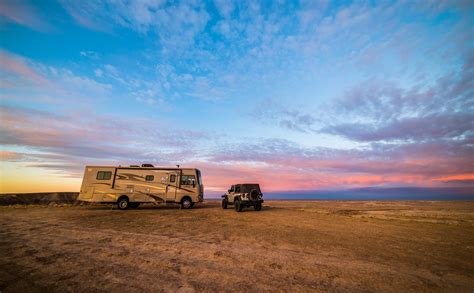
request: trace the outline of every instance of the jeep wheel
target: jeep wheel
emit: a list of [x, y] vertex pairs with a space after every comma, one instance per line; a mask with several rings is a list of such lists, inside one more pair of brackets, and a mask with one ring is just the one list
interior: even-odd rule
[[122, 197], [121, 196], [117, 202], [117, 205], [120, 210], [124, 210], [128, 209], [130, 205], [129, 202], [128, 198], [125, 196]]
[[250, 199], [254, 201], [258, 200], [259, 198], [259, 193], [256, 189], [252, 189], [249, 194]]
[[255, 211], [261, 211], [262, 207], [262, 204], [261, 203], [257, 203], [254, 207]]
[[227, 209], [227, 207], [228, 203], [227, 198], [224, 198], [222, 201], [222, 207], [223, 209]]
[[241, 200], [236, 199], [234, 205], [235, 211], [237, 212], [241, 212], [242, 210], [242, 205], [240, 201]]

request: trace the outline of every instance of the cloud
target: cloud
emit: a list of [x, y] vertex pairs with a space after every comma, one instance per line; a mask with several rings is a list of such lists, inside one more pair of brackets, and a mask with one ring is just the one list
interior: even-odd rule
[[321, 129], [323, 132], [343, 136], [349, 139], [359, 141], [382, 141], [405, 140], [414, 140], [419, 141], [435, 139], [461, 138], [468, 134], [473, 132], [474, 113], [445, 113], [443, 114], [435, 114], [398, 120], [395, 119], [381, 125], [374, 125], [370, 123], [345, 123]]
[[220, 0], [215, 0], [214, 3], [220, 14], [222, 16], [225, 18], [229, 18], [234, 10], [234, 4], [232, 1]]
[[293, 131], [305, 133], [310, 133], [314, 132], [314, 127], [317, 120], [311, 113], [305, 113], [291, 107], [285, 106], [280, 103], [275, 99], [265, 99], [255, 107], [251, 115], [259, 119], [260, 122], [270, 125], [277, 125], [278, 127], [287, 129]]
[[20, 160], [25, 156], [21, 153], [10, 151], [8, 151], [0, 150], [0, 157], [1, 161], [18, 161]]
[[[187, 1], [121, 1], [63, 1], [62, 5], [78, 23], [92, 29], [118, 33], [125, 28], [139, 33], [139, 37], [157, 41], [149, 53], [151, 59], [138, 67], [148, 74], [132, 78], [136, 80], [144, 80], [151, 84], [148, 88], [157, 92], [160, 98], [166, 100], [178, 98], [195, 98], [214, 102], [256, 94], [254, 90], [259, 88], [264, 96], [273, 96], [286, 87], [300, 85], [303, 81], [309, 83], [324, 83], [326, 72], [337, 74], [350, 71], [356, 62], [364, 73], [386, 68], [399, 68], [386, 63], [380, 58], [373, 58], [399, 49], [393, 49], [404, 40], [411, 48], [415, 42], [413, 35], [427, 36], [426, 27], [417, 24], [416, 32], [397, 17], [406, 7], [401, 3], [353, 3], [332, 8], [324, 1], [303, 1], [299, 3], [258, 3], [250, 1], [217, 1], [210, 3]], [[300, 125], [310, 121], [312, 113], [301, 113], [304, 117], [286, 119], [279, 122], [283, 127], [301, 132]], [[128, 78], [134, 75], [117, 64], [113, 64], [122, 76], [114, 75], [125, 87], [130, 87], [123, 73], [127, 72]], [[163, 76], [154, 68], [162, 66], [173, 66], [174, 75]], [[421, 8], [412, 15], [414, 19], [424, 12]], [[180, 80], [183, 75], [192, 75], [192, 80]], [[406, 63], [420, 63], [421, 57], [411, 61]], [[132, 90], [137, 93], [143, 87], [137, 87]], [[320, 59], [331, 60], [329, 65]]]
[[112, 30], [111, 24], [106, 20], [108, 19], [102, 17], [101, 13], [105, 12], [104, 6], [106, 2], [100, 1], [90, 1], [86, 2], [68, 1], [60, 1], [63, 7], [71, 16], [76, 22], [85, 27], [99, 31], [108, 32]]
[[119, 89], [131, 103], [135, 100], [150, 105], [154, 105], [164, 109], [169, 109], [166, 99], [171, 97], [166, 95], [159, 83], [149, 81], [122, 71], [112, 64], [106, 64], [92, 71], [98, 80], [84, 75], [80, 75], [66, 68], [49, 66], [9, 52], [0, 50], [0, 62], [2, 66], [0, 73], [1, 86], [8, 91], [1, 95], [3, 99], [12, 101], [20, 99], [31, 101], [36, 103], [43, 102], [42, 106], [55, 105], [61, 105], [65, 106], [72, 103], [82, 108], [87, 107], [84, 101], [94, 102], [118, 97], [111, 94]]
[[[279, 173], [293, 179], [293, 186], [289, 181], [286, 189], [296, 188], [305, 189], [309, 181], [313, 186], [323, 188], [364, 186], [373, 185], [402, 184], [422, 185], [449, 183], [438, 178], [448, 176], [457, 176], [474, 173], [474, 163], [467, 158], [474, 156], [474, 148], [461, 142], [440, 142], [401, 144], [374, 144], [366, 148], [345, 150], [330, 148], [303, 147], [287, 140], [279, 139], [266, 139], [264, 140], [253, 140], [247, 143], [220, 145], [213, 152], [207, 160], [225, 166], [241, 166], [244, 170], [248, 169], [267, 174], [272, 174], [271, 178], [279, 178]], [[305, 188], [297, 187], [298, 181], [304, 181]], [[256, 176], [261, 180], [264, 176]], [[241, 176], [247, 178], [244, 172]], [[283, 188], [279, 183], [279, 188]]]
[[321, 132], [337, 135], [353, 140], [366, 142], [381, 141], [418, 141], [433, 140], [437, 141], [449, 139], [463, 140], [467, 137], [473, 137], [474, 116], [473, 112], [474, 100], [474, 70], [472, 57], [468, 57], [459, 70], [438, 78], [434, 84], [416, 85], [408, 89], [390, 83], [371, 80], [362, 83], [348, 91], [343, 97], [333, 104], [328, 112], [332, 113], [331, 117], [326, 119], [326, 126], [321, 128]]
[[98, 82], [93, 79], [87, 77], [75, 75], [72, 71], [65, 69], [61, 69], [58, 71], [52, 71], [50, 77], [56, 84], [60, 85], [61, 89], [67, 94], [72, 94], [84, 96], [94, 96], [98, 98], [107, 96], [110, 92], [112, 88], [111, 84], [102, 83]]
[[109, 117], [105, 115], [95, 115], [89, 112], [87, 117], [79, 113], [57, 114], [25, 108], [6, 106], [0, 106], [0, 116], [2, 120], [0, 127], [0, 144], [6, 146], [19, 146], [54, 155], [56, 156], [44, 159], [56, 161], [59, 157], [60, 162], [67, 162], [71, 157], [82, 162], [87, 161], [101, 160], [106, 157], [108, 161], [113, 160], [117, 162], [125, 161], [130, 162], [144, 160], [158, 160], [163, 162], [184, 161], [190, 159], [194, 154], [193, 147], [194, 143], [207, 138], [206, 134], [185, 130], [168, 130], [164, 127], [160, 127], [156, 122], [136, 118], [132, 121], [124, 120], [117, 117]]
[[0, 49], [0, 62], [1, 66], [0, 71], [7, 73], [13, 74], [18, 77], [35, 83], [44, 85], [48, 83], [44, 77], [38, 72], [29, 65], [27, 60], [19, 56], [7, 52]]
[[[1, 110], [0, 141], [9, 151], [22, 147], [35, 152], [23, 158], [30, 166], [79, 174], [85, 163], [123, 164], [141, 161], [163, 164], [185, 163], [202, 169], [210, 189], [226, 188], [234, 180], [259, 181], [269, 190], [302, 189], [354, 186], [407, 184], [440, 186], [465, 182], [465, 177], [473, 172], [473, 148], [473, 54], [469, 50], [470, 24], [452, 3], [440, 5], [412, 5], [401, 2], [359, 2], [337, 5], [320, 1], [285, 2], [217, 1], [213, 3], [177, 1], [62, 1], [62, 6], [80, 26], [122, 36], [135, 32], [134, 39], [148, 39], [144, 44], [153, 44], [149, 51], [119, 59], [108, 59], [107, 55], [85, 50], [79, 52], [79, 63], [92, 63], [87, 77], [67, 68], [47, 66], [7, 52], [0, 56], [2, 86], [9, 89], [1, 97], [9, 102]], [[305, 140], [306, 146], [288, 140], [253, 137], [230, 138], [221, 133], [185, 131], [151, 120], [95, 113], [93, 100], [125, 98], [158, 108], [165, 108], [169, 100], [183, 109], [192, 104], [194, 113], [204, 110], [221, 117], [220, 109], [252, 104], [255, 99], [285, 96], [290, 103], [279, 102], [280, 98], [263, 100], [250, 115], [265, 124], [281, 128], [277, 135]], [[350, 149], [313, 147], [321, 132], [335, 141], [348, 140], [357, 148]], [[29, 97], [29, 108], [14, 106], [25, 97]], [[456, 15], [447, 23], [446, 13]], [[329, 106], [315, 108], [325, 101]], [[214, 107], [201, 106], [212, 101]], [[31, 110], [37, 105], [46, 110]], [[330, 87], [338, 89], [328, 93]]]
[[[24, 108], [1, 106], [0, 111], [1, 122], [0, 129], [0, 142], [5, 148], [16, 147], [26, 148], [35, 151], [22, 156], [22, 161], [29, 166], [61, 171], [63, 175], [80, 177], [84, 164], [126, 165], [141, 162], [148, 162], [164, 166], [178, 164], [199, 167], [205, 175], [206, 185], [212, 191], [223, 190], [236, 181], [260, 182], [266, 191], [297, 190], [313, 190], [317, 188], [344, 188], [374, 185], [385, 186], [413, 185], [418, 186], [441, 186], [462, 185], [474, 171], [474, 162], [468, 159], [474, 156], [474, 149], [463, 141], [453, 141], [397, 144], [376, 143], [364, 148], [343, 150], [334, 148], [305, 147], [285, 139], [260, 139], [250, 138], [229, 142], [224, 139], [214, 139], [206, 133], [172, 129], [144, 119], [127, 119], [90, 113], [85, 117], [79, 113], [58, 114]], [[7, 158], [14, 159], [19, 158], [17, 154], [5, 153]]]
[[96, 60], [100, 59], [100, 55], [96, 52], [92, 51], [80, 51], [80, 56], [92, 59], [92, 60]]
[[100, 69], [95, 69], [97, 70], [94, 70], [95, 75], [98, 77], [102, 77], [103, 73], [104, 72]]
[[60, 1], [67, 12], [82, 26], [95, 30], [106, 32], [113, 32], [116, 27], [122, 27], [134, 30], [141, 33], [148, 34], [155, 34], [159, 36], [161, 42], [165, 45], [167, 50], [185, 47], [193, 43], [195, 35], [202, 31], [210, 18], [204, 6], [195, 2], [167, 2], [159, 0], [135, 1], [127, 1], [122, 0], [113, 2], [107, 1], [93, 1], [89, 2], [73, 1]]
[[0, 78], [1, 84], [9, 84], [7, 93], [1, 97], [5, 99], [16, 99], [20, 98], [37, 102], [43, 101], [43, 102], [59, 104], [64, 102], [65, 95], [71, 100], [77, 99], [85, 101], [92, 98], [97, 99], [108, 97], [112, 89], [111, 84], [97, 82], [89, 77], [78, 75], [68, 69], [48, 66], [9, 52], [0, 50], [0, 63], [2, 66], [0, 69]]
[[436, 181], [448, 183], [462, 184], [464, 185], [468, 184], [474, 187], [474, 173], [470, 173], [472, 174], [463, 174], [451, 176], [442, 177], [434, 179], [434, 181]]
[[28, 27], [31, 29], [42, 32], [48, 32], [53, 30], [53, 28], [44, 18], [40, 13], [38, 9], [28, 1], [24, 0], [7, 0], [3, 1], [0, 1], [0, 15], [6, 18], [11, 21]]

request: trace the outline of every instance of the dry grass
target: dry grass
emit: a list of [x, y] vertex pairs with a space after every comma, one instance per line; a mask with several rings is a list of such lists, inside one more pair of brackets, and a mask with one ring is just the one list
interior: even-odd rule
[[20, 206], [0, 207], [0, 288], [1, 292], [41, 290], [72, 291], [122, 290], [137, 291], [329, 291], [449, 291], [472, 292], [474, 285], [474, 202], [407, 202], [269, 201], [259, 213], [247, 208], [243, 213], [220, 209], [217, 202], [209, 202], [191, 210], [180, 210], [174, 207], [146, 207], [133, 210], [121, 211], [105, 206]]

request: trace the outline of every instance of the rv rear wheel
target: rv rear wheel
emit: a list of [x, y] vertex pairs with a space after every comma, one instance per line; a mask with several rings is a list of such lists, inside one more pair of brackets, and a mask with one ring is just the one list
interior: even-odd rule
[[222, 201], [222, 207], [223, 209], [227, 209], [228, 202], [227, 198], [224, 198]]
[[120, 198], [119, 199], [117, 203], [118, 208], [122, 210], [125, 210], [129, 208], [130, 206], [128, 198], [125, 196]]
[[188, 197], [186, 197], [181, 200], [181, 208], [186, 209], [192, 208], [193, 204], [190, 198]]
[[242, 205], [240, 201], [241, 200], [236, 199], [234, 205], [235, 211], [237, 212], [241, 212], [242, 210]]
[[261, 211], [262, 207], [262, 204], [261, 203], [257, 203], [254, 207], [255, 211]]

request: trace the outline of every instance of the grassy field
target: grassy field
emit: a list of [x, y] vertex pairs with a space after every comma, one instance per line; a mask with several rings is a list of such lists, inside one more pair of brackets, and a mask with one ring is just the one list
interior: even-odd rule
[[233, 209], [222, 210], [217, 201], [209, 201], [191, 210], [181, 210], [173, 206], [146, 206], [135, 210], [121, 211], [109, 206], [45, 206], [33, 205], [0, 207], [0, 292], [21, 292], [34, 290], [79, 291], [118, 290], [137, 291], [263, 291], [267, 290], [290, 291], [449, 291], [470, 292], [474, 291], [474, 202], [380, 201], [267, 201], [260, 213], [249, 209], [237, 214]]

